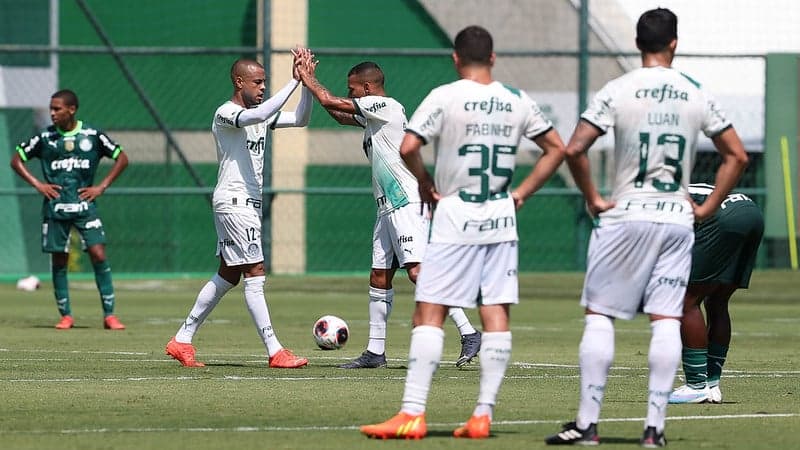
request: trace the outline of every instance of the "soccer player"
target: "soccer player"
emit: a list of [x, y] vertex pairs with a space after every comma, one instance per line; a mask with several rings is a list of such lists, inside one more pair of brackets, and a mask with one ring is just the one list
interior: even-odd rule
[[[53, 124], [17, 147], [10, 165], [15, 172], [43, 196], [42, 252], [51, 253], [51, 268], [56, 302], [61, 318], [54, 328], [64, 330], [74, 326], [69, 294], [67, 272], [70, 231], [74, 227], [80, 235], [83, 248], [89, 255], [93, 268], [104, 316], [104, 329], [125, 330], [124, 326], [114, 314], [115, 297], [110, 266], [105, 253], [105, 232], [95, 201], [114, 181], [128, 165], [128, 159], [121, 147], [102, 131], [76, 118], [79, 102], [77, 95], [71, 90], [66, 89], [58, 91], [51, 96], [49, 112]], [[94, 185], [94, 177], [102, 157], [110, 158], [115, 161], [108, 173], [99, 184]], [[40, 180], [31, 173], [25, 165], [31, 158], [39, 158], [44, 180]]]
[[[468, 26], [455, 36], [453, 59], [459, 80], [433, 89], [422, 102], [411, 118], [400, 148], [401, 156], [418, 181], [421, 201], [436, 206], [432, 221], [431, 234], [418, 279], [404, 395], [399, 413], [384, 423], [361, 426], [361, 433], [374, 438], [419, 439], [427, 434], [425, 411], [432, 378], [442, 356], [444, 334], [442, 327], [449, 307], [478, 307], [483, 327], [480, 363], [480, 381], [477, 403], [468, 422], [454, 431], [455, 438], [488, 438], [497, 395], [510, 359], [512, 339], [509, 324], [510, 305], [518, 303], [518, 263], [516, 211], [552, 175], [563, 160], [564, 148], [561, 138], [533, 100], [524, 92], [493, 80], [492, 69], [495, 59], [491, 34], [481, 26]], [[521, 137], [533, 140], [544, 151], [533, 170], [514, 191], [509, 191]], [[425, 168], [420, 152], [422, 145], [435, 142], [435, 182]]]
[[[303, 82], [336, 121], [344, 125], [364, 127], [363, 149], [372, 166], [372, 185], [377, 208], [377, 216], [373, 233], [373, 253], [369, 289], [369, 338], [367, 348], [359, 357], [338, 367], [348, 369], [386, 367], [385, 346], [387, 322], [392, 309], [394, 294], [392, 282], [397, 267], [404, 267], [411, 282], [416, 282], [427, 239], [429, 223], [426, 216], [422, 214], [417, 181], [400, 157], [399, 149], [407, 123], [404, 107], [394, 99], [385, 94], [383, 70], [375, 63], [367, 61], [354, 66], [348, 73], [348, 98], [336, 97], [317, 80], [314, 72], [315, 64], [301, 66], [300, 75]], [[460, 367], [472, 360], [480, 350], [481, 335], [472, 325], [462, 308], [450, 308], [449, 315], [460, 330], [462, 349], [455, 366]]]
[[[692, 226], [695, 219], [703, 221], [712, 215], [738, 180], [748, 159], [738, 135], [712, 98], [699, 83], [671, 67], [677, 43], [677, 18], [670, 10], [659, 8], [642, 13], [636, 25], [636, 43], [641, 53], [642, 67], [609, 82], [598, 92], [581, 118], [567, 146], [567, 159], [570, 170], [586, 201], [587, 210], [597, 220], [589, 242], [587, 268], [581, 301], [585, 309], [585, 327], [579, 349], [581, 383], [579, 405], [576, 420], [565, 425], [561, 432], [546, 439], [546, 444], [574, 444], [591, 445], [599, 443], [597, 428], [609, 370], [614, 356], [614, 319], [633, 319], [639, 309], [649, 316], [652, 334], [649, 351], [649, 388], [647, 414], [641, 444], [646, 447], [666, 446], [664, 435], [667, 402], [681, 353], [680, 320], [686, 283], [689, 276], [693, 240]], [[716, 174], [716, 188], [701, 206], [689, 202], [687, 186], [694, 160], [699, 130], [711, 137], [723, 160]], [[610, 200], [601, 197], [591, 179], [586, 152], [595, 140], [613, 127], [615, 172]]]
[[[166, 353], [188, 367], [204, 367], [203, 363], [196, 360], [192, 339], [199, 328], [224, 295], [244, 277], [244, 292], [245, 302], [269, 357], [269, 366], [275, 368], [297, 368], [307, 365], [308, 359], [297, 356], [281, 345], [273, 329], [264, 293], [265, 273], [261, 238], [262, 224], [262, 197], [264, 152], [268, 129], [307, 126], [310, 117], [311, 97], [304, 87], [296, 112], [279, 111], [300, 83], [297, 72], [293, 65], [293, 78], [271, 98], [263, 102], [266, 80], [264, 68], [260, 63], [249, 59], [237, 59], [230, 69], [233, 96], [216, 110], [212, 124], [212, 132], [216, 145], [219, 167], [217, 184], [213, 196], [214, 221], [218, 238], [216, 254], [220, 258], [219, 270], [200, 291], [188, 316], [166, 347]], [[293, 50], [295, 65], [301, 56], [299, 50]]]
[[[669, 398], [669, 403], [721, 403], [722, 395], [719, 386], [721, 374], [731, 339], [731, 323], [728, 307], [729, 300], [737, 289], [748, 287], [764, 228], [763, 214], [757, 204], [744, 194], [733, 192], [727, 196], [716, 213], [710, 219], [695, 224], [695, 242], [692, 254], [692, 268], [684, 301], [681, 331], [683, 345], [682, 360], [686, 384], [673, 391]], [[715, 187], [705, 184], [690, 184], [689, 191], [695, 203], [702, 204]], [[700, 307], [701, 303], [705, 305], [708, 322], [707, 327]]]

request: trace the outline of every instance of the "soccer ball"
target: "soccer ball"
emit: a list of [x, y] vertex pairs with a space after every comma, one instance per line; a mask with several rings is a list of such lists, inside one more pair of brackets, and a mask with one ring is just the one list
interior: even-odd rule
[[349, 336], [349, 330], [345, 321], [337, 316], [330, 315], [326, 315], [319, 318], [315, 323], [312, 330], [312, 334], [316, 343], [320, 349], [327, 350], [333, 350], [342, 348], [348, 340]]

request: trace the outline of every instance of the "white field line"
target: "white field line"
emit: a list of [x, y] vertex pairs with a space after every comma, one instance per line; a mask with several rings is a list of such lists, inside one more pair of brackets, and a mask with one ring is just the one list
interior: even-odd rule
[[[109, 351], [56, 350], [36, 349], [14, 349], [0, 348], [0, 353], [37, 353], [73, 355], [77, 354], [98, 355], [137, 356], [152, 356], [152, 353], [144, 352]], [[725, 378], [794, 378], [800, 374], [800, 370], [747, 370], [725, 369]], [[235, 363], [262, 364], [266, 365], [266, 357], [258, 354], [204, 354], [203, 361], [210, 364], [226, 364]], [[565, 369], [572, 370], [579, 369], [578, 365], [570, 364], [520, 362], [512, 362], [510, 366], [522, 369]], [[176, 364], [173, 360], [165, 356], [161, 358], [111, 358], [97, 359], [98, 361], [122, 363], [139, 363], [146, 362], [155, 363]], [[71, 361], [71, 358], [61, 357], [23, 358], [0, 357], [0, 361], [15, 362], [58, 362]], [[508, 379], [570, 378], [575, 378], [577, 375], [551, 375], [531, 376], [508, 375]], [[340, 362], [349, 361], [351, 357], [317, 356], [312, 356], [311, 361], [320, 360]], [[129, 377], [104, 379], [110, 381], [142, 381], [150, 379], [171, 379], [158, 377]], [[636, 371], [647, 373], [647, 367], [613, 366], [611, 371]], [[63, 379], [43, 380], [29, 379], [18, 379], [4, 380], [0, 381], [19, 382], [51, 382], [68, 381]], [[388, 361], [401, 364], [407, 361], [403, 358], [387, 358]], [[69, 381], [97, 381], [101, 379], [74, 378]], [[454, 361], [442, 360], [441, 365], [453, 365]], [[309, 379], [337, 379], [337, 377], [313, 377]], [[259, 380], [283, 379], [279, 378], [264, 377]], [[340, 379], [358, 379], [358, 377], [344, 377]], [[198, 379], [214, 379], [206, 377], [198, 377]], [[454, 380], [462, 377], [454, 376]], [[295, 379], [289, 377], [284, 379]]]
[[[399, 381], [405, 380], [405, 374], [391, 375], [381, 375], [379, 371], [373, 376], [355, 376], [351, 375], [333, 376], [237, 376], [231, 375], [213, 376], [204, 371], [204, 375], [168, 376], [139, 376], [90, 378], [86, 377], [46, 378], [41, 379], [31, 378], [0, 379], [0, 383], [83, 383], [98, 382], [107, 383], [130, 382], [167, 381], [203, 381], [226, 382], [267, 381], [277, 382], [282, 381], [292, 382], [303, 381], [319, 381], [323, 382], [338, 381], [390, 380]], [[506, 375], [505, 380], [527, 380], [542, 379], [546, 380], [561, 379], [579, 379], [579, 374], [563, 375], [543, 374], [545, 375]], [[769, 378], [773, 379], [782, 378], [798, 378], [798, 374], [761, 373], [763, 374], [738, 374], [724, 375], [724, 379], [757, 378]], [[473, 380], [476, 375], [475, 370], [459, 375], [444, 375], [442, 379], [459, 380]], [[647, 378], [647, 373], [640, 374], [611, 375], [607, 378]]]
[[[0, 434], [92, 434], [115, 433], [152, 433], [175, 432], [207, 433], [222, 432], [301, 432], [324, 431], [340, 431], [357, 430], [359, 425], [349, 425], [345, 426], [254, 427], [243, 426], [239, 427], [203, 427], [181, 428], [157, 428], [153, 427], [135, 428], [97, 428], [50, 430], [0, 430]], [[799, 418], [800, 414], [792, 413], [778, 413], [772, 414], [766, 413], [764, 414], [738, 414], [703, 416], [677, 416], [667, 417], [667, 421], [721, 420]], [[532, 419], [530, 420], [498, 421], [492, 423], [493, 426], [510, 426], [552, 424], [561, 424], [564, 420], [546, 420]], [[641, 422], [646, 419], [642, 417], [632, 417], [628, 418], [604, 418], [601, 422]], [[429, 423], [429, 427], [452, 427], [462, 425], [462, 423]]]
[[[107, 351], [61, 350], [33, 349], [16, 349], [0, 348], [0, 352], [15, 353], [82, 354], [133, 356], [153, 356], [153, 352]], [[266, 363], [266, 355], [247, 353], [243, 354], [221, 353], [202, 353], [203, 361], [220, 364], [237, 362], [242, 363]], [[550, 368], [579, 369], [579, 364], [539, 363], [518, 361], [511, 363], [511, 366], [524, 369], [531, 368]], [[724, 368], [725, 374], [739, 373], [756, 374], [800, 374], [800, 370], [741, 370]], [[173, 359], [164, 356], [163, 358], [153, 359], [124, 359], [118, 358], [100, 359], [97, 361], [118, 362], [157, 362], [174, 363]], [[342, 362], [351, 360], [352, 356], [318, 356], [312, 355], [308, 358], [313, 362], [319, 360]], [[0, 361], [58, 361], [69, 360], [69, 358], [8, 358], [0, 357]], [[647, 367], [612, 366], [610, 370], [648, 371]], [[387, 358], [387, 361], [402, 363], [406, 362], [406, 358]], [[442, 360], [441, 365], [454, 364], [455, 361]], [[160, 350], [156, 353], [161, 354]]]

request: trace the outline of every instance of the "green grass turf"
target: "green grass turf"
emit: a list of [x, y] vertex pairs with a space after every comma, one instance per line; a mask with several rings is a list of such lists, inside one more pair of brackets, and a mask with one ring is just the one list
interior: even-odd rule
[[[577, 348], [582, 329], [582, 311], [578, 304], [582, 278], [580, 274], [522, 274], [520, 304], [512, 309], [513, 359], [500, 393], [490, 440], [467, 442], [450, 437], [453, 428], [470, 416], [477, 393], [478, 364], [459, 370], [452, 365], [459, 353], [458, 335], [452, 324], [447, 322], [444, 360], [434, 379], [427, 412], [430, 434], [423, 442], [378, 442], [361, 437], [357, 425], [385, 420], [398, 410], [403, 389], [412, 304], [412, 285], [398, 274], [394, 311], [390, 321], [386, 369], [347, 371], [334, 366], [360, 354], [367, 342], [367, 277], [269, 277], [266, 291], [275, 328], [283, 345], [310, 358], [310, 366], [299, 370], [268, 369], [263, 348], [244, 305], [240, 286], [227, 295], [195, 338], [198, 356], [208, 367], [189, 370], [163, 354], [164, 346], [180, 325], [204, 280], [117, 280], [117, 314], [129, 328], [122, 332], [103, 331], [100, 303], [92, 281], [71, 282], [76, 328], [64, 332], [52, 328], [58, 318], [49, 283], [34, 293], [16, 291], [11, 283], [0, 285], [0, 448], [121, 449], [147, 448], [238, 449], [320, 448], [329, 449], [402, 448], [542, 448], [544, 437], [560, 429], [558, 424], [575, 418], [578, 392]], [[723, 377], [723, 405], [670, 405], [667, 433], [670, 448], [796, 448], [800, 419], [798, 338], [800, 334], [800, 274], [785, 271], [755, 272], [750, 290], [737, 292], [732, 303], [734, 337]], [[631, 322], [617, 321], [616, 352], [599, 429], [604, 448], [637, 448], [646, 408], [648, 324], [643, 316]], [[316, 350], [310, 331], [316, 318], [331, 312], [348, 321], [352, 339], [342, 351]]]

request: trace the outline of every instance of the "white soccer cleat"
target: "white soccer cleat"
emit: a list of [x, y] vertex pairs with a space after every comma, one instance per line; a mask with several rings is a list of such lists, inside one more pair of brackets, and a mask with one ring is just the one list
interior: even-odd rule
[[710, 403], [714, 403], [717, 404], [722, 403], [722, 396], [721, 391], [719, 385], [715, 385], [717, 386], [710, 387], [709, 390], [709, 399]]
[[711, 401], [710, 392], [708, 385], [701, 389], [696, 389], [686, 385], [682, 385], [670, 394], [668, 402], [671, 404], [681, 404], [704, 403]]

